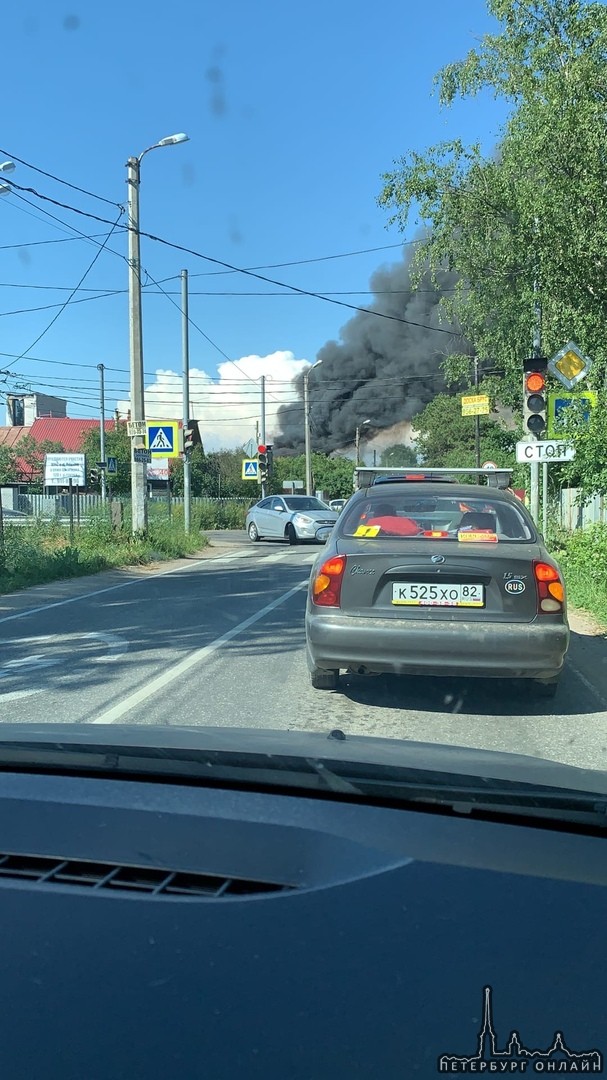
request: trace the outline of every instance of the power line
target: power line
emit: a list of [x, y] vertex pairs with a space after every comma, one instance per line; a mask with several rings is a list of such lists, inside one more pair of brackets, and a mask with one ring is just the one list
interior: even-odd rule
[[[443, 333], [453, 337], [462, 337], [461, 332], [448, 330], [442, 327], [434, 327], [414, 321], [348, 303], [312, 290], [307, 290], [260, 274], [255, 271], [235, 266], [225, 261], [204, 254], [193, 249], [140, 230], [140, 235], [172, 249], [177, 250], [212, 263], [232, 272], [244, 274], [299, 294], [323, 300], [329, 303], [362, 313], [439, 333]], [[60, 207], [105, 224], [114, 225], [109, 220], [43, 195], [32, 188], [25, 188], [7, 179], [8, 184], [13, 188], [31, 193], [37, 197]]]
[[14, 362], [15, 364], [25, 357], [30, 350], [45, 336], [60, 316], [72, 299], [76, 291], [89, 274], [113, 233], [125, 210], [121, 209], [119, 215], [108, 234], [105, 241], [99, 247], [90, 263], [82, 275], [76, 287], [42, 332], [38, 335], [28, 348], [18, 356]]
[[[38, 241], [23, 242], [14, 244], [4, 244], [0, 245], [0, 250], [11, 250], [55, 244], [60, 244], [69, 242], [73, 242], [80, 239], [87, 239], [92, 240], [100, 236], [104, 236], [105, 233], [87, 235], [81, 234], [74, 236], [67, 236], [63, 238], [56, 238]], [[27, 213], [23, 208], [19, 207], [21, 211]], [[31, 214], [32, 217], [36, 217], [36, 215]], [[35, 219], [42, 220], [40, 217]]]
[[56, 176], [4, 150], [0, 149], [0, 154], [23, 165], [31, 170], [65, 186], [123, 211], [124, 207], [120, 203], [113, 201]]

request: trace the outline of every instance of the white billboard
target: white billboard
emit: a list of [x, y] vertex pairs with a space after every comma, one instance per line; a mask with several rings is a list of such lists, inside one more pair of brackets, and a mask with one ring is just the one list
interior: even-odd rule
[[86, 488], [86, 456], [82, 454], [52, 453], [45, 455], [44, 474], [44, 485], [50, 487], [59, 487], [68, 486], [71, 480], [73, 486]]

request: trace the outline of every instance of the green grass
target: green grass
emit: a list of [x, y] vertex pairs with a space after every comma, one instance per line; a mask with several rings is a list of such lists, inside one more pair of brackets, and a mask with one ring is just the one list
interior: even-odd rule
[[90, 524], [75, 528], [72, 542], [68, 528], [57, 523], [39, 523], [29, 526], [4, 525], [4, 547], [0, 549], [0, 594], [6, 593], [56, 580], [96, 573], [103, 570], [132, 565], [142, 565], [165, 559], [179, 558], [204, 548], [209, 540], [193, 527], [189, 536], [184, 533], [183, 520], [155, 520], [153, 514], [146, 538], [133, 538], [127, 527], [116, 529], [102, 516], [96, 516]]
[[554, 530], [549, 545], [551, 550], [564, 572], [569, 602], [576, 607], [590, 612], [601, 622], [607, 625], [607, 524], [596, 524], [587, 528], [568, 533], [563, 530]]

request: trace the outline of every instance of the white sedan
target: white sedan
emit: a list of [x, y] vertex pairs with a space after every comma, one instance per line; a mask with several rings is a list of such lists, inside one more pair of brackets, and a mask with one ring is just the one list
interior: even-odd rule
[[294, 545], [303, 541], [325, 542], [330, 535], [339, 515], [328, 506], [314, 496], [270, 496], [257, 503], [249, 510], [246, 518], [245, 527], [251, 541], [256, 542], [262, 539], [283, 539]]

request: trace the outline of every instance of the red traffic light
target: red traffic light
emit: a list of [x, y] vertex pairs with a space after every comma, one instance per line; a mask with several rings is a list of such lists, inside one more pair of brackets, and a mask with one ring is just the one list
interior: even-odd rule
[[547, 384], [544, 375], [539, 372], [534, 372], [527, 375], [525, 384], [528, 392], [535, 393], [543, 390]]
[[266, 445], [262, 444], [260, 444], [257, 449], [259, 454], [264, 454], [266, 451]]

